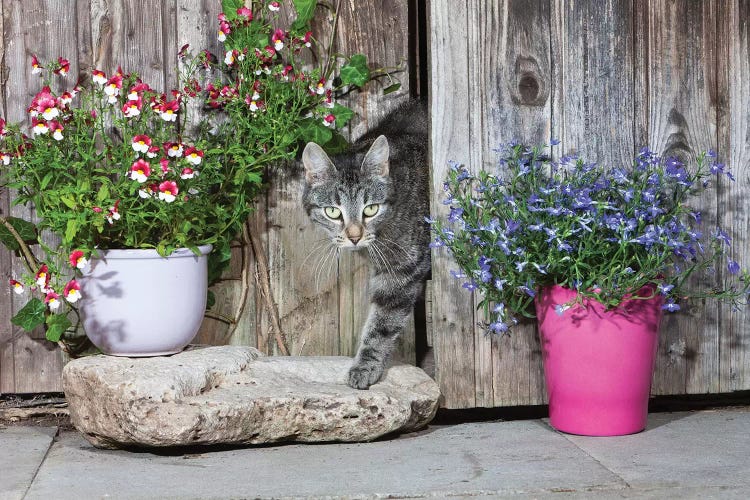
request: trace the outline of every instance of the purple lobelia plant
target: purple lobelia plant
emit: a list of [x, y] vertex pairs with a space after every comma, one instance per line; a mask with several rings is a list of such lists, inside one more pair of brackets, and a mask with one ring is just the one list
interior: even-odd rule
[[[708, 297], [726, 300], [738, 306], [747, 303], [750, 275], [730, 257], [730, 236], [719, 227], [703, 227], [700, 214], [689, 202], [710, 187], [715, 176], [734, 178], [712, 151], [699, 155], [692, 170], [675, 158], [662, 158], [644, 147], [631, 166], [608, 169], [570, 155], [555, 161], [541, 147], [531, 148], [511, 143], [500, 148], [498, 173], [483, 171], [475, 176], [458, 163], [452, 163], [444, 187], [450, 212], [445, 220], [430, 220], [435, 237], [432, 246], [448, 248], [460, 269], [449, 271], [468, 291], [481, 293], [480, 305], [490, 320], [485, 326], [491, 333], [506, 333], [519, 316], [534, 317], [533, 301], [540, 288], [557, 284], [577, 291], [577, 302], [592, 297], [609, 308], [615, 308], [626, 298], [650, 298], [634, 295], [646, 285], [655, 285], [654, 292], [664, 296], [664, 311], [679, 311], [682, 299]], [[561, 315], [574, 303], [556, 305], [556, 312]], [[709, 279], [688, 279], [694, 276], [702, 276]]]

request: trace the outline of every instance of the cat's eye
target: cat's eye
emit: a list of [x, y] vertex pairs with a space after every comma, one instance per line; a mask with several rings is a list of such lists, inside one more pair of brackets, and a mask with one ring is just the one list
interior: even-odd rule
[[333, 206], [329, 206], [324, 208], [324, 212], [327, 217], [331, 219], [336, 220], [341, 218], [341, 210], [338, 208]]
[[379, 207], [380, 208], [378, 204], [371, 204], [366, 206], [365, 206], [363, 210], [363, 214], [367, 217], [372, 217], [376, 215], [379, 211]]

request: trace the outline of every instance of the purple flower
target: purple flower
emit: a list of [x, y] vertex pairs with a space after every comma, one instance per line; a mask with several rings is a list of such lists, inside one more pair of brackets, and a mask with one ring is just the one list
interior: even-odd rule
[[462, 216], [464, 211], [463, 208], [459, 207], [452, 207], [449, 214], [448, 219], [451, 222], [457, 222]]
[[466, 277], [466, 274], [461, 271], [451, 270], [449, 272], [452, 277], [456, 279], [461, 279]]
[[657, 287], [661, 295], [665, 295], [666, 296], [674, 287], [674, 285], [661, 283]]
[[504, 286], [507, 282], [507, 280], [497, 278], [494, 280], [494, 284], [495, 288], [499, 291], [503, 291]]
[[719, 228], [718, 227], [716, 231], [714, 234], [714, 238], [719, 241], [727, 245], [728, 246], [730, 246], [731, 239], [728, 234]]
[[473, 280], [471, 280], [471, 281], [463, 283], [462, 287], [466, 289], [471, 292], [476, 291], [474, 290], [478, 289], [478, 284]]
[[729, 258], [727, 268], [729, 272], [729, 273], [734, 275], [738, 274], [740, 270], [740, 266], [737, 262], [730, 259]]
[[556, 138], [552, 138], [550, 141], [550, 145], [553, 146], [559, 145], [561, 141], [560, 140]]
[[662, 307], [662, 311], [663, 310], [670, 312], [675, 312], [680, 310], [680, 306], [679, 305], [675, 303], [673, 299], [669, 299]]
[[502, 334], [507, 332], [510, 326], [500, 320], [499, 320], [489, 324], [489, 331], [496, 334]]

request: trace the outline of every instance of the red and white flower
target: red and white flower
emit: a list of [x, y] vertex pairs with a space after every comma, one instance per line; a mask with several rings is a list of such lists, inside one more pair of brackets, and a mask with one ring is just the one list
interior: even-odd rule
[[9, 283], [15, 293], [19, 295], [24, 293], [25, 289], [24, 285], [20, 282], [16, 280], [10, 278]]
[[287, 37], [284, 31], [280, 29], [276, 29], [271, 37], [271, 41], [275, 50], [278, 51], [282, 50], [284, 46], [284, 39]]
[[171, 143], [169, 142], [164, 144], [165, 151], [169, 157], [174, 158], [178, 158], [183, 156], [183, 145], [180, 143]]
[[185, 152], [185, 157], [188, 162], [194, 166], [199, 165], [202, 161], [204, 155], [203, 151], [199, 150], [192, 146], [187, 148]]
[[111, 226], [115, 221], [120, 220], [121, 216], [118, 210], [119, 202], [120, 200], [116, 201], [114, 206], [110, 207], [106, 216], [105, 217], [107, 221]]
[[46, 292], [50, 279], [48, 266], [46, 264], [42, 264], [39, 269], [35, 275], [35, 281], [37, 285], [44, 292]]
[[81, 299], [80, 285], [73, 279], [66, 284], [64, 288], [63, 294], [66, 300], [71, 304], [76, 302]]
[[74, 96], [73, 93], [72, 93], [68, 91], [64, 91], [60, 96], [58, 100], [58, 102], [64, 106], [65, 107], [69, 106], [72, 102]]
[[268, 9], [273, 12], [278, 12], [280, 9], [280, 5], [278, 1], [273, 1], [268, 4]]
[[9, 153], [0, 151], [0, 162], [5, 166], [9, 165], [11, 161], [11, 157]]
[[60, 295], [55, 292], [51, 290], [46, 292], [45, 303], [51, 311], [55, 311], [59, 308], [61, 303], [59, 299]]
[[168, 159], [163, 157], [160, 161], [160, 167], [162, 172], [162, 176], [166, 176], [166, 175], [169, 171], [169, 166], [170, 164]]
[[165, 181], [159, 184], [159, 193], [158, 195], [159, 199], [164, 201], [168, 203], [174, 202], [179, 191], [177, 184], [173, 181]]
[[32, 74], [41, 74], [42, 70], [42, 67], [39, 62], [36, 56], [32, 54], [32, 60], [31, 64], [32, 68]]
[[70, 69], [70, 65], [68, 60], [64, 58], [60, 57], [58, 57], [58, 68], [54, 70], [54, 73], [63, 76], [67, 76], [68, 73]]
[[104, 92], [108, 97], [108, 103], [113, 104], [117, 103], [117, 98], [120, 94], [120, 89], [122, 88], [123, 76], [119, 71], [107, 81], [104, 87]]
[[155, 195], [155, 194], [158, 190], [158, 185], [154, 184], [150, 184], [143, 189], [138, 190], [139, 197], [146, 199], [151, 197]]
[[138, 159], [131, 167], [130, 172], [130, 178], [140, 183], [145, 183], [148, 179], [151, 172], [150, 165], [146, 161], [142, 159]]
[[175, 99], [175, 100], [165, 102], [159, 106], [158, 112], [163, 120], [169, 122], [175, 122], [177, 118], [177, 114], [179, 110], [179, 100]]
[[198, 173], [198, 172], [189, 167], [184, 167], [180, 175], [180, 178], [184, 180], [187, 179], [192, 179], [199, 174]]
[[148, 135], [142, 134], [133, 137], [132, 142], [132, 149], [137, 152], [143, 153], [147, 153], [152, 145], [152, 140]]
[[160, 149], [157, 145], [153, 145], [148, 148], [146, 155], [147, 157], [152, 159], [159, 155]]
[[302, 39], [302, 41], [306, 47], [310, 48], [311, 46], [312, 32], [308, 30]]
[[132, 101], [141, 100], [141, 95], [142, 97], [143, 92], [150, 91], [150, 87], [145, 83], [139, 82], [131, 87], [128, 94], [127, 98]]
[[326, 80], [323, 78], [321, 78], [314, 87], [310, 87], [311, 92], [312, 92], [318, 95], [323, 95], [326, 93], [328, 86]]
[[332, 114], [330, 114], [324, 117], [322, 122], [326, 127], [330, 127], [334, 126], [335, 122], [335, 116]]
[[0, 118], [0, 137], [3, 137], [7, 135], [8, 131], [6, 127], [6, 123], [4, 119], [2, 118]]
[[97, 70], [93, 70], [92, 73], [92, 78], [93, 82], [100, 86], [104, 86], [107, 82], [107, 78], [105, 73], [103, 71]]
[[142, 101], [139, 97], [137, 100], [128, 100], [122, 107], [122, 111], [124, 115], [129, 118], [137, 116], [141, 114]]
[[222, 42], [226, 41], [227, 35], [231, 34], [231, 28], [228, 22], [224, 21], [221, 21], [219, 27], [218, 35], [218, 39], [221, 43]]
[[232, 49], [234, 50], [230, 50], [226, 51], [225, 55], [224, 62], [227, 66], [232, 66], [237, 58], [240, 52], [236, 49]]
[[49, 122], [48, 126], [53, 138], [58, 141], [62, 140], [63, 136], [62, 132], [64, 128], [58, 121], [54, 120]]
[[51, 120], [58, 117], [60, 113], [60, 111], [57, 106], [57, 99], [45, 87], [35, 98], [35, 104], [34, 108], [37, 113], [42, 115], [45, 120]]
[[237, 15], [240, 17], [245, 18], [246, 21], [252, 21], [253, 17], [252, 11], [248, 8], [244, 6], [238, 9], [237, 10]]
[[36, 118], [32, 118], [32, 131], [34, 135], [43, 135], [49, 133], [49, 128], [46, 122], [39, 120]]
[[78, 269], [84, 269], [88, 265], [88, 261], [85, 256], [84, 252], [80, 250], [73, 250], [69, 256], [69, 261], [71, 266]]

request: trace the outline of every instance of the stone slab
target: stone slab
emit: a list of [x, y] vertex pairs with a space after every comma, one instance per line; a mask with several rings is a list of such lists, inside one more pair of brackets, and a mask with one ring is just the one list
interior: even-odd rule
[[570, 440], [606, 467], [619, 475], [632, 487], [647, 488], [683, 487], [688, 488], [744, 488], [746, 495], [750, 488], [750, 408], [744, 408], [658, 414], [650, 415], [647, 430], [634, 435], [602, 439], [578, 436], [569, 436]]
[[434, 417], [438, 405], [439, 391], [437, 384], [418, 368], [407, 365], [390, 366], [381, 382], [364, 391], [349, 388], [344, 382], [352, 359], [344, 357], [263, 357], [254, 347], [222, 346], [188, 351], [170, 357], [128, 358], [93, 356], [72, 361], [63, 369], [63, 383], [73, 424], [94, 446], [106, 448], [133, 446], [157, 447], [214, 444], [252, 444], [291, 441], [313, 442], [336, 441], [352, 442], [369, 441], [390, 433], [414, 431], [423, 427]]
[[181, 499], [228, 498], [454, 498], [514, 496], [536, 498], [545, 492], [556, 492], [556, 499], [568, 492], [580, 493], [610, 491], [625, 492], [628, 485], [565, 438], [538, 421], [514, 421], [464, 424], [456, 426], [432, 426], [420, 432], [401, 435], [397, 438], [366, 443], [296, 444], [228, 449], [193, 448], [186, 454], [161, 452], [157, 450], [135, 453], [124, 450], [104, 450], [95, 448], [75, 432], [60, 436], [46, 460], [25, 500], [99, 498], [177, 498]]
[[33, 480], [49, 449], [57, 432], [57, 427], [20, 427], [12, 426], [0, 428], [0, 499], [22, 499], [31, 485]]

